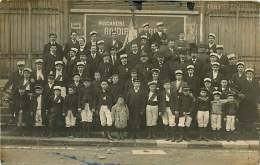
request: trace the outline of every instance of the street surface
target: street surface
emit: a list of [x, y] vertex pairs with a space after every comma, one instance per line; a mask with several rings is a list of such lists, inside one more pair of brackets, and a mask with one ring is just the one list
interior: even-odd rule
[[66, 147], [57, 147], [53, 146], [39, 147], [5, 146], [1, 150], [2, 165], [259, 165], [259, 152], [256, 150], [241, 150], [235, 149], [231, 150], [223, 149], [183, 149], [161, 148], [149, 148], [127, 147]]

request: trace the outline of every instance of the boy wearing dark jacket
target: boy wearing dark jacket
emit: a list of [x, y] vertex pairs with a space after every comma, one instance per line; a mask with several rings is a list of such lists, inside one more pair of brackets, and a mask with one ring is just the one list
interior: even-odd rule
[[49, 133], [48, 137], [50, 138], [51, 137], [54, 135], [54, 132], [57, 127], [58, 123], [59, 125], [62, 119], [63, 105], [64, 100], [62, 96], [61, 95], [61, 87], [59, 86], [55, 86], [54, 89], [54, 95], [50, 97], [50, 99], [47, 104], [48, 121]]
[[184, 138], [187, 141], [189, 141], [188, 134], [189, 129], [191, 125], [192, 120], [192, 116], [194, 105], [194, 99], [191, 94], [190, 92], [190, 88], [188, 86], [184, 86], [183, 88], [183, 92], [179, 97], [177, 101], [177, 110], [179, 113], [179, 120], [178, 125], [180, 134], [180, 138], [176, 141], [178, 142], [182, 142]]
[[68, 89], [68, 95], [66, 95], [64, 100], [63, 107], [63, 116], [65, 116], [65, 122], [67, 130], [67, 133], [68, 137], [73, 137], [74, 135], [74, 130], [76, 123], [76, 118], [78, 110], [78, 106], [79, 100], [78, 102], [78, 97], [75, 93], [75, 89], [71, 86], [69, 86]]

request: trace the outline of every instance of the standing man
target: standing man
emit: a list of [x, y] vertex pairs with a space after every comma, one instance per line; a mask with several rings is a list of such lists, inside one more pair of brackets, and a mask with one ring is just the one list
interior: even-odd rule
[[167, 36], [165, 32], [164, 33], [165, 26], [164, 28], [164, 23], [162, 22], [157, 22], [156, 24], [157, 28], [157, 32], [152, 35], [152, 39], [151, 39], [153, 43], [157, 43], [158, 45], [162, 45], [164, 39], [167, 39]]
[[118, 35], [116, 31], [113, 30], [111, 33], [111, 36], [112, 38], [110, 42], [108, 42], [108, 50], [112, 49], [110, 48], [112, 47], [116, 48], [117, 52], [118, 51], [122, 48], [123, 45], [122, 40], [121, 42], [118, 38]]
[[44, 55], [49, 54], [50, 48], [52, 45], [56, 46], [57, 50], [57, 54], [62, 55], [63, 53], [62, 46], [59, 44], [58, 44], [56, 40], [57, 40], [57, 34], [53, 33], [50, 33], [49, 36], [49, 41], [48, 43], [44, 45], [44, 49], [43, 53]]
[[254, 73], [254, 69], [250, 68], [247, 68], [245, 71], [246, 78], [242, 83], [241, 87], [241, 91], [245, 96], [241, 102], [240, 101], [240, 105], [238, 115], [238, 119], [243, 126], [242, 131], [245, 131], [242, 133], [248, 133], [248, 131], [253, 131], [254, 127], [254, 124], [257, 119], [258, 114], [257, 113], [257, 102], [260, 95], [260, 88], [259, 83], [255, 80]]
[[208, 38], [208, 49], [210, 53], [214, 53], [212, 52], [216, 53], [216, 45], [215, 41], [216, 35], [213, 33], [209, 33]]
[[92, 44], [93, 46], [97, 46], [97, 34], [99, 34], [95, 31], [92, 31], [88, 34], [90, 34], [90, 39], [86, 44], [86, 48], [89, 50], [91, 48]]
[[78, 37], [78, 33], [76, 31], [72, 31], [71, 33], [70, 40], [65, 44], [64, 49], [64, 54], [67, 56], [69, 50], [71, 50], [71, 48], [77, 48], [79, 51], [80, 47], [78, 39], [77, 41]]
[[219, 61], [219, 62], [221, 65], [223, 67], [227, 65], [228, 65], [228, 59], [226, 55], [224, 55], [223, 49], [223, 45], [216, 45], [216, 49]]
[[130, 133], [130, 137], [134, 139], [137, 137], [137, 132], [140, 127], [141, 123], [140, 124], [141, 118], [142, 114], [143, 115], [145, 108], [145, 93], [143, 89], [141, 89], [141, 84], [140, 80], [136, 79], [135, 79], [133, 84], [133, 88], [128, 89], [128, 94], [127, 92], [126, 99], [127, 105], [129, 108], [129, 119]]

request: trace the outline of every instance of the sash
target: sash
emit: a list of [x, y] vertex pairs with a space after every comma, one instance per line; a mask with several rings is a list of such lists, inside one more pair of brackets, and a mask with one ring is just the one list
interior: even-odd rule
[[148, 102], [152, 102], [155, 98], [157, 96], [156, 93], [151, 94], [153, 95], [148, 99]]
[[63, 75], [58, 75], [57, 79], [56, 77], [55, 80], [56, 81], [60, 81], [60, 80], [62, 76]]

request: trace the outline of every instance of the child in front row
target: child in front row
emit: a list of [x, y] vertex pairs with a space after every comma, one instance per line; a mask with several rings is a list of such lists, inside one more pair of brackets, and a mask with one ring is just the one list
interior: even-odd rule
[[129, 113], [128, 108], [123, 97], [121, 96], [119, 96], [115, 105], [113, 106], [111, 111], [112, 115], [112, 120], [116, 129], [118, 130], [118, 140], [123, 140], [124, 138], [124, 134], [123, 136], [124, 130], [127, 126], [127, 123], [129, 119]]
[[227, 141], [233, 140], [234, 142], [236, 139], [234, 135], [236, 127], [235, 128], [236, 117], [236, 113], [238, 110], [238, 104], [233, 93], [229, 93], [227, 97], [227, 102], [224, 106], [225, 117], [226, 123], [226, 127]]
[[180, 95], [178, 100], [177, 101], [177, 110], [179, 113], [179, 117], [178, 128], [180, 133], [180, 137], [179, 138], [176, 142], [180, 142], [184, 140], [189, 141], [188, 134], [189, 129], [191, 125], [192, 119], [192, 114], [194, 106], [194, 98], [191, 96], [190, 89], [188, 86], [185, 86], [184, 85], [182, 94]]
[[78, 97], [75, 93], [75, 89], [76, 90], [73, 86], [69, 86], [68, 89], [68, 95], [65, 96], [63, 107], [63, 115], [65, 118], [65, 122], [67, 130], [67, 136], [73, 138], [75, 129], [76, 122], [76, 118], [78, 109]]
[[214, 140], [218, 140], [220, 137], [219, 138], [219, 133], [221, 129], [222, 125], [222, 114], [223, 108], [222, 108], [224, 103], [226, 103], [226, 100], [221, 99], [221, 92], [219, 91], [214, 91], [213, 94], [213, 101], [211, 101], [211, 115], [210, 113], [211, 121], [211, 128], [213, 132], [213, 138]]
[[205, 134], [206, 134], [208, 124], [209, 120], [210, 102], [210, 100], [207, 94], [207, 89], [205, 88], [201, 88], [200, 91], [200, 95], [197, 99], [195, 105], [195, 110], [197, 113], [197, 119], [199, 130], [199, 139], [197, 140], [203, 140], [208, 141], [208, 139]]

